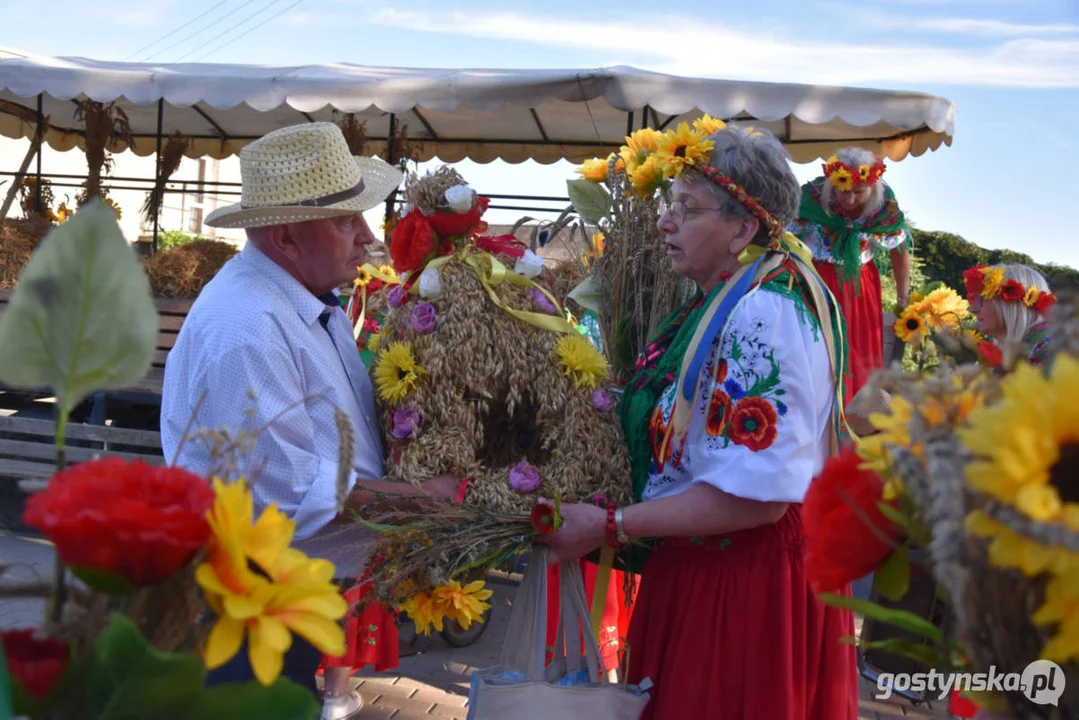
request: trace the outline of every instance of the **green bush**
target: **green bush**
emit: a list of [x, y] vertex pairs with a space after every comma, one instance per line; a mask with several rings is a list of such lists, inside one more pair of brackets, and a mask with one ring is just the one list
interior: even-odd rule
[[159, 232], [158, 239], [158, 251], [167, 250], [182, 246], [198, 240], [206, 239], [200, 236], [193, 236], [178, 230], [171, 230], [167, 231]]

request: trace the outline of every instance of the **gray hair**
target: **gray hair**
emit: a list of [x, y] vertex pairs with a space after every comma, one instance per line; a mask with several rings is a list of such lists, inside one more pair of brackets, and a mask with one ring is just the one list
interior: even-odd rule
[[[868, 150], [858, 147], [848, 147], [838, 150], [835, 154], [840, 161], [852, 168], [857, 168], [863, 165], [873, 166], [880, 159], [873, 153]], [[877, 213], [884, 204], [884, 182], [879, 182], [872, 186], [870, 194], [866, 202], [860, 219], [868, 218]], [[821, 206], [829, 216], [833, 214], [831, 209], [833, 197], [836, 188], [831, 182], [826, 180], [821, 189]]]
[[[1034, 326], [1046, 321], [1044, 316], [1021, 302], [1006, 302], [1002, 300], [998, 298], [987, 301], [986, 304], [995, 304], [999, 311], [1004, 322], [1007, 340], [1021, 341]], [[1050, 287], [1044, 276], [1032, 267], [1021, 264], [1004, 264], [991, 266], [992, 270], [1002, 268], [1004, 281], [1014, 280], [1023, 285], [1024, 289], [1035, 287], [1042, 292], [1050, 292]]]
[[[801, 188], [789, 165], [790, 157], [782, 145], [772, 134], [759, 129], [731, 123], [708, 137], [716, 144], [708, 163], [733, 180], [759, 201], [762, 206], [775, 217], [781, 228], [787, 227], [797, 216], [800, 200]], [[748, 218], [755, 217], [741, 202], [720, 185], [705, 179], [706, 183], [719, 202], [718, 208], [723, 215]], [[772, 241], [768, 228], [762, 223], [753, 243], [767, 247]]]

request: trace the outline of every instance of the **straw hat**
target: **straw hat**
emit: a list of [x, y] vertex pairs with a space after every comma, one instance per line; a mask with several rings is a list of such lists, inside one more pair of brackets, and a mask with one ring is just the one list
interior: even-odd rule
[[403, 173], [378, 158], [352, 157], [340, 128], [332, 123], [321, 122], [293, 126], [274, 131], [247, 145], [241, 152], [242, 199], [240, 203], [218, 208], [206, 218], [205, 225], [224, 228], [253, 228], [356, 214], [376, 207], [403, 181]]

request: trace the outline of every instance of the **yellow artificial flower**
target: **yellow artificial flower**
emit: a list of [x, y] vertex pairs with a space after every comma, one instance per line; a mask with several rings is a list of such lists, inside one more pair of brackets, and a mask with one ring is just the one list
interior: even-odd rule
[[357, 266], [358, 275], [354, 281], [354, 286], [358, 288], [365, 288], [373, 279], [373, 277], [367, 269], [361, 266]]
[[366, 344], [367, 350], [377, 353], [380, 347], [381, 337], [379, 333], [373, 333], [368, 338]]
[[565, 373], [573, 379], [576, 387], [581, 388], [595, 389], [601, 380], [607, 379], [609, 367], [606, 359], [586, 337], [576, 333], [572, 333], [564, 336], [557, 344], [556, 351], [565, 369]]
[[432, 628], [439, 632], [443, 632], [445, 614], [429, 592], [421, 592], [411, 596], [399, 606], [399, 609], [407, 614], [414, 624], [416, 632], [421, 632], [429, 637]]
[[374, 375], [380, 398], [392, 404], [397, 404], [412, 392], [426, 373], [426, 369], [417, 364], [411, 350], [411, 343], [393, 342], [381, 351], [375, 366]]
[[701, 117], [695, 120], [693, 124], [694, 129], [706, 135], [711, 135], [725, 128], [727, 123], [717, 118], [713, 118], [707, 113]]
[[648, 158], [630, 174], [630, 181], [638, 196], [645, 198], [650, 197], [661, 185], [666, 178], [664, 166], [658, 160], [656, 155], [646, 157]]
[[871, 170], [870, 166], [866, 165], [862, 165], [858, 167], [858, 172], [859, 182], [865, 183], [869, 178]]
[[1023, 301], [1026, 306], [1032, 308], [1036, 304], [1040, 294], [1039, 288], [1032, 286], [1027, 289], [1027, 290], [1024, 296]]
[[483, 622], [483, 613], [491, 608], [490, 604], [486, 601], [493, 595], [493, 591], [486, 588], [483, 580], [474, 581], [463, 587], [458, 581], [452, 580], [448, 584], [437, 587], [431, 592], [435, 601], [441, 608], [446, 617], [460, 625], [463, 629], [467, 630], [473, 622]]
[[976, 345], [984, 339], [980, 333], [974, 328], [967, 328], [962, 332], [962, 337], [969, 345]]
[[901, 341], [915, 346], [921, 343], [925, 336], [927, 331], [925, 323], [915, 307], [908, 307], [898, 319], [894, 323], [893, 328], [896, 335]]
[[982, 298], [991, 299], [997, 295], [1004, 280], [1004, 272], [1003, 268], [987, 268], [982, 270], [983, 280]]
[[1059, 625], [1055, 636], [1043, 647], [1041, 658], [1064, 664], [1079, 660], [1079, 575], [1055, 576], [1047, 585], [1043, 605], [1031, 618], [1034, 623], [1040, 625]]
[[206, 560], [196, 569], [195, 580], [204, 593], [208, 604], [218, 617], [208, 637], [204, 660], [209, 669], [222, 666], [234, 657], [247, 637], [249, 657], [255, 677], [265, 686], [272, 685], [280, 675], [284, 654], [292, 643], [291, 633], [299, 634], [324, 653], [341, 656], [345, 649], [344, 632], [336, 621], [347, 613], [347, 604], [332, 581], [335, 569], [329, 561], [309, 558], [300, 551], [288, 547], [295, 525], [271, 506], [255, 522], [251, 523], [253, 502], [249, 490], [241, 483], [226, 485], [215, 479], [216, 496], [213, 508], [206, 515], [212, 531]]
[[658, 141], [663, 134], [651, 128], [644, 128], [634, 132], [625, 138], [625, 143], [620, 150], [620, 156], [627, 175], [632, 175], [635, 170], [644, 163], [656, 149]]
[[399, 279], [395, 271], [392, 266], [387, 264], [379, 266], [378, 271], [382, 274], [391, 279], [392, 282], [399, 282]]
[[910, 295], [908, 303], [908, 307], [915, 304], [920, 303], [926, 298], [921, 292], [913, 291]]
[[1047, 377], [1025, 362], [1000, 382], [1004, 398], [996, 405], [979, 408], [970, 413], [969, 426], [958, 431], [961, 442], [976, 458], [966, 469], [967, 482], [975, 489], [1014, 507], [1033, 520], [1046, 523], [1063, 522], [1071, 532], [1079, 532], [1079, 503], [1064, 492], [1079, 470], [1079, 369], [1079, 361], [1070, 356], [1061, 356], [1053, 364], [1051, 377]]
[[577, 173], [587, 180], [598, 183], [605, 182], [608, 177], [608, 162], [597, 158], [584, 161], [578, 169], [577, 167]]
[[1018, 569], [1030, 578], [1044, 573], [1050, 573], [1054, 575], [1079, 575], [1079, 554], [1062, 547], [1049, 547], [1017, 533], [1007, 526], [991, 517], [981, 510], [974, 510], [965, 518], [965, 531], [971, 535], [991, 541], [988, 549], [990, 563], [997, 567]]
[[667, 177], [678, 177], [687, 168], [700, 164], [706, 164], [714, 147], [714, 141], [706, 138], [703, 132], [691, 129], [688, 123], [682, 121], [675, 130], [667, 132], [659, 139], [654, 157], [663, 168]]
[[842, 167], [835, 170], [829, 175], [829, 179], [836, 188], [841, 191], [851, 191], [854, 186], [854, 180], [852, 174], [845, 168]]
[[883, 496], [885, 500], [893, 500], [903, 489], [901, 478], [892, 471], [892, 458], [887, 446], [908, 448], [916, 458], [921, 458], [923, 453], [922, 444], [911, 442], [909, 427], [914, 411], [913, 405], [900, 395], [891, 397], [889, 413], [872, 413], [867, 420], [879, 432], [857, 440], [856, 452], [863, 461], [860, 467], [877, 472], [884, 481]]
[[950, 287], [944, 286], [934, 290], [925, 297], [921, 304], [927, 321], [933, 328], [938, 330], [946, 328], [954, 333], [958, 333], [962, 322], [970, 317], [969, 304], [967, 300], [961, 297]]

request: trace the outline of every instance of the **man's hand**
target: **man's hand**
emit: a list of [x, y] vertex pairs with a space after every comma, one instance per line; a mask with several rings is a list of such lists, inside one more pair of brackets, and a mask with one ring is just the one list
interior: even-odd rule
[[460, 481], [454, 474], [443, 474], [434, 477], [422, 483], [422, 490], [435, 499], [446, 499], [451, 500], [455, 498]]

